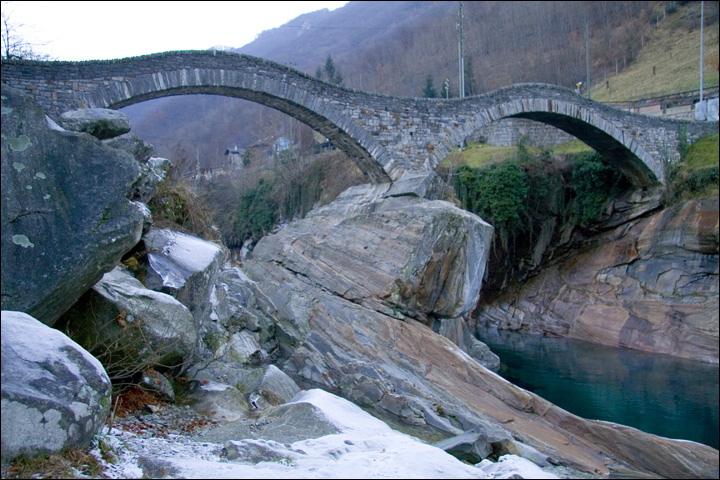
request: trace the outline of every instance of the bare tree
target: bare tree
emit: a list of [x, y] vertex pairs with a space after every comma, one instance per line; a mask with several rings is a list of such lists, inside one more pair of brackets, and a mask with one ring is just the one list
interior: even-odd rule
[[34, 44], [26, 41], [23, 37], [18, 34], [18, 30], [25, 25], [21, 24], [15, 24], [11, 19], [11, 12], [7, 12], [10, 2], [2, 2], [1, 25], [2, 49], [0, 56], [4, 59], [20, 59], [43, 60], [49, 60], [53, 59], [49, 55], [36, 53], [32, 48], [43, 44]]

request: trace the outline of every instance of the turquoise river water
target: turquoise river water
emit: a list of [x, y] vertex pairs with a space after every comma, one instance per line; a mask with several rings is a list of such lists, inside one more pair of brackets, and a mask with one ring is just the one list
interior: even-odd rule
[[719, 365], [674, 358], [669, 356], [603, 346], [566, 338], [550, 338], [534, 335], [490, 329], [483, 329], [478, 332], [479, 339], [487, 344], [501, 359], [500, 375], [515, 384], [535, 393], [566, 410], [583, 418], [609, 421], [634, 427], [644, 431], [665, 437], [695, 441], [718, 448], [719, 440]]

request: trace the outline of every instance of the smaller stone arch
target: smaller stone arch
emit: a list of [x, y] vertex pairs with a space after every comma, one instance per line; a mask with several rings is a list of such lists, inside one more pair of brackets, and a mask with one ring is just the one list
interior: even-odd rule
[[[603, 156], [606, 162], [620, 171], [637, 187], [655, 187], [665, 182], [664, 165], [655, 155], [651, 155], [637, 138], [637, 129], [623, 127], [622, 117], [629, 114], [595, 102], [591, 102], [562, 87], [546, 85], [531, 85], [523, 84], [504, 88], [494, 92], [485, 97], [478, 97], [478, 108], [472, 115], [472, 121], [467, 123], [462, 130], [454, 133], [464, 138], [452, 140], [460, 143], [474, 131], [495, 122], [508, 118], [521, 118], [540, 122], [562, 130], [584, 142]], [[492, 102], [493, 97], [503, 100]]]

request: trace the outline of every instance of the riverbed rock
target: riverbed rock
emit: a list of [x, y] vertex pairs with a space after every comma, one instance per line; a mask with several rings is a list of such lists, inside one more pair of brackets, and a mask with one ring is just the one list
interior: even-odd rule
[[59, 331], [48, 327], [25, 313], [10, 311], [2, 311], [2, 460], [6, 461], [22, 454], [31, 455], [54, 453], [68, 447], [84, 448], [89, 445], [93, 436], [104, 423], [110, 411], [111, 399], [111, 382], [101, 363], [81, 347]]
[[437, 320], [433, 323], [433, 330], [443, 336], [450, 340], [467, 353], [482, 365], [491, 370], [496, 371], [500, 368], [500, 360], [498, 356], [494, 354], [488, 346], [476, 338], [473, 331], [468, 327], [468, 321], [463, 317], [458, 318]]
[[211, 308], [210, 301], [211, 293], [217, 275], [224, 260], [224, 252], [220, 246], [195, 236], [165, 229], [152, 230], [143, 236], [143, 241], [147, 250], [148, 269], [145, 284], [148, 288], [171, 295], [188, 308], [195, 318], [199, 332], [205, 332], [208, 328], [204, 325], [209, 322]]
[[472, 431], [468, 431], [460, 435], [443, 440], [432, 445], [444, 450], [459, 459], [472, 464], [477, 464], [490, 455], [493, 451], [492, 445], [488, 441], [482, 434]]
[[511, 288], [478, 310], [477, 323], [499, 328], [571, 337], [590, 342], [665, 354], [713, 363], [718, 363], [718, 196], [687, 202], [619, 227], [587, 244], [580, 252], [568, 260], [551, 265], [522, 285]]
[[124, 134], [130, 131], [131, 127], [129, 118], [123, 113], [115, 110], [100, 108], [84, 108], [71, 111], [65, 112], [58, 118], [58, 124], [63, 128], [70, 131], [89, 133], [91, 135], [101, 140], [116, 137]]
[[114, 377], [123, 378], [155, 366], [175, 366], [195, 346], [197, 338], [193, 316], [187, 308], [170, 295], [148, 289], [123, 267], [119, 266], [109, 272], [70, 309], [60, 319], [57, 326], [87, 349], [95, 353]]
[[193, 409], [197, 412], [223, 423], [232, 422], [244, 417], [250, 407], [248, 402], [244, 395], [233, 386], [223, 383], [205, 380], [200, 381], [194, 381], [189, 384], [189, 392], [185, 395]]
[[87, 290], [118, 263], [122, 256], [139, 241], [144, 220], [140, 206], [127, 199], [139, 174], [138, 164], [130, 154], [104, 145], [92, 136], [49, 127], [41, 107], [28, 96], [2, 85], [2, 283], [2, 309], [26, 312], [47, 325], [51, 325]]

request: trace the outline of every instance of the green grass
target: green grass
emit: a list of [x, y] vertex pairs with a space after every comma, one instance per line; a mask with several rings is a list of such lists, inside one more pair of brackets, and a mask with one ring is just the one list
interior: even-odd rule
[[[517, 156], [519, 149], [515, 146], [495, 146], [483, 144], [470, 144], [460, 152], [456, 150], [451, 153], [441, 164], [445, 167], [449, 167], [456, 168], [462, 165], [472, 168], [477, 168], [492, 162], [498, 162], [507, 160]], [[580, 140], [573, 140], [568, 142], [547, 148], [530, 146], [526, 147], [530, 154], [539, 156], [549, 149], [549, 153], [558, 155], [573, 154], [585, 152], [591, 152], [594, 150]]]
[[585, 152], [590, 152], [594, 151], [593, 149], [583, 142], [577, 139], [561, 144], [557, 145], [552, 148], [552, 152], [559, 155], [568, 154], [575, 154]]
[[718, 185], [720, 160], [719, 134], [714, 134], [702, 138], [690, 146], [682, 162], [670, 168], [668, 177], [670, 181], [666, 192], [664, 201], [666, 205], [670, 205], [693, 198], [699, 198], [718, 195], [720, 189]]
[[[649, 38], [637, 58], [621, 74], [604, 79], [596, 79], [591, 94], [592, 99], [603, 102], [624, 102], [632, 98], [641, 96], [650, 97], [672, 91], [693, 90], [699, 88], [699, 69], [700, 31], [699, 27], [691, 28], [690, 23], [685, 16], [699, 9], [699, 1], [694, 3], [677, 7], [677, 11], [667, 16]], [[717, 84], [719, 78], [718, 67], [718, 23], [704, 28], [704, 65], [703, 72], [705, 85]], [[607, 79], [610, 88], [605, 88]]]
[[702, 138], [690, 146], [688, 153], [682, 164], [685, 169], [690, 172], [700, 169], [711, 167], [718, 167], [720, 155], [720, 134], [716, 133]]
[[460, 152], [456, 150], [446, 157], [443, 163], [448, 166], [457, 167], [461, 165], [465, 165], [471, 168], [476, 168], [489, 162], [506, 160], [514, 156], [517, 151], [517, 147], [511, 146], [495, 146], [484, 144], [470, 144]]

